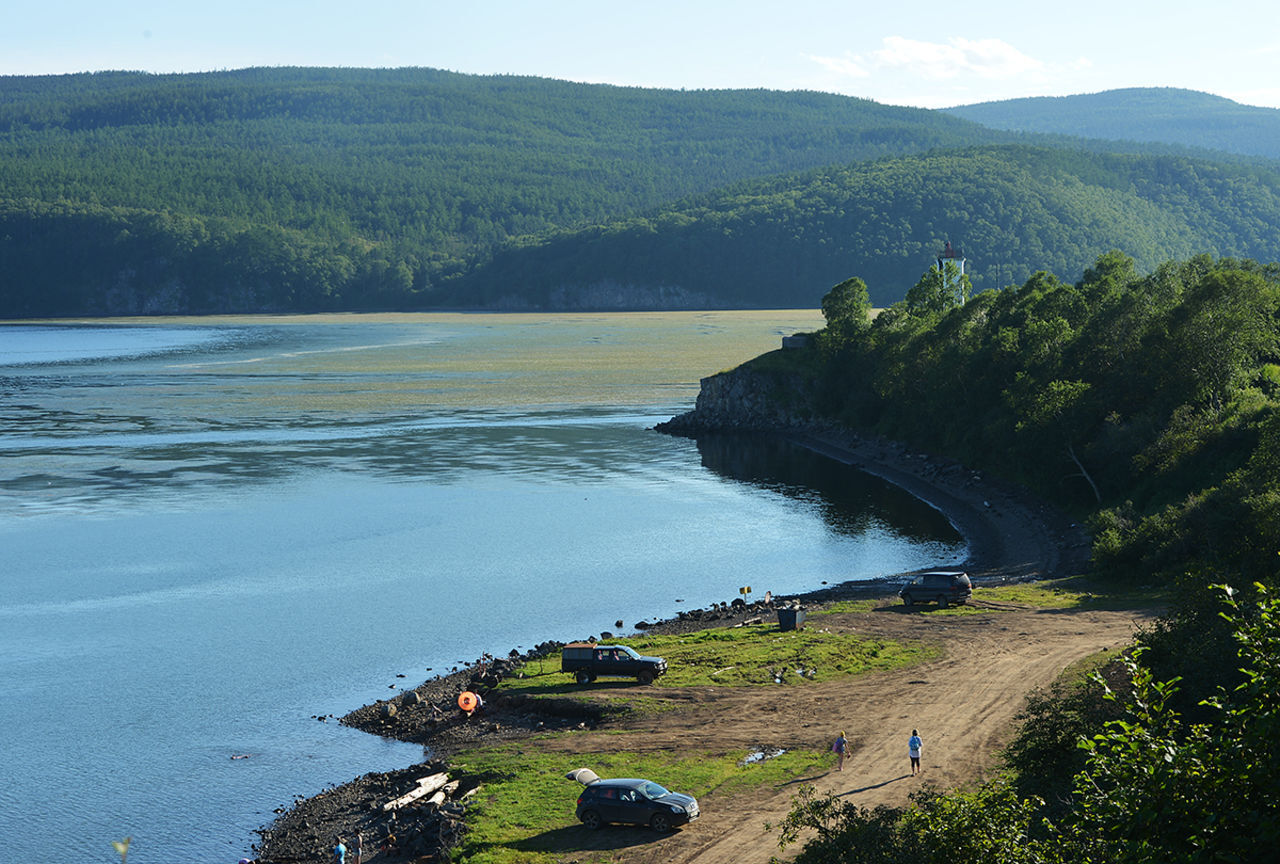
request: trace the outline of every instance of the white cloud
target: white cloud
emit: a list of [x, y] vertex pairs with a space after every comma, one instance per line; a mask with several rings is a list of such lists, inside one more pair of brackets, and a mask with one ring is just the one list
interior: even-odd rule
[[1043, 71], [1044, 64], [999, 39], [972, 40], [954, 36], [946, 44], [913, 40], [898, 36], [884, 38], [882, 49], [872, 52], [872, 60], [877, 67], [905, 69], [930, 80], [944, 80], [970, 75], [992, 80], [1014, 79]]
[[813, 55], [807, 57], [830, 72], [843, 77], [860, 78], [869, 77], [870, 73], [859, 59], [847, 54], [841, 57], [825, 57]]

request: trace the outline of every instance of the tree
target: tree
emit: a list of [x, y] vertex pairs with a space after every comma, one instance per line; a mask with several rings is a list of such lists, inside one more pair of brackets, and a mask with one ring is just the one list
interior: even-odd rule
[[[1064, 442], [1065, 451], [1093, 492], [1096, 502], [1101, 503], [1101, 495], [1097, 485], [1077, 455], [1073, 441], [1082, 435], [1089, 420], [1081, 406], [1090, 390], [1090, 384], [1077, 380], [1052, 380], [1046, 385], [1031, 392], [1019, 407], [1023, 416], [1015, 428], [1019, 431], [1036, 431], [1052, 439], [1057, 438]], [[1019, 373], [1019, 380], [1025, 380], [1023, 373]]]
[[1233, 625], [1244, 677], [1242, 685], [1204, 701], [1218, 713], [1210, 722], [1188, 725], [1169, 705], [1179, 679], [1159, 682], [1133, 658], [1129, 661], [1135, 689], [1126, 705], [1128, 718], [1109, 722], [1106, 731], [1080, 744], [1089, 752], [1087, 768], [1075, 778], [1077, 807], [1063, 831], [1065, 858], [1085, 862], [1153, 862], [1272, 861], [1280, 835], [1280, 602], [1258, 583], [1259, 604], [1255, 610], [1242, 609], [1232, 589], [1220, 585], [1229, 610], [1222, 615]]
[[869, 330], [871, 306], [867, 284], [860, 277], [851, 277], [835, 285], [821, 300], [821, 311], [827, 323], [825, 340], [831, 348], [839, 348], [865, 334]]
[[1220, 266], [1208, 274], [1190, 290], [1172, 319], [1169, 365], [1180, 374], [1179, 384], [1218, 411], [1232, 392], [1246, 379], [1256, 374], [1256, 364], [1260, 358], [1275, 357], [1280, 347], [1280, 321], [1276, 318], [1280, 305], [1280, 288], [1270, 285], [1261, 273]]
[[952, 260], [945, 260], [941, 269], [934, 264], [907, 293], [905, 298], [907, 310], [913, 315], [940, 315], [965, 303], [971, 294], [972, 288], [968, 275], [962, 273], [959, 266]]

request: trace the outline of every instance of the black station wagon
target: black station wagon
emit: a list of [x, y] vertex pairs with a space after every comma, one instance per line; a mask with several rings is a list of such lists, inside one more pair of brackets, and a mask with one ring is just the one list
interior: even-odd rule
[[972, 592], [971, 580], [966, 573], [959, 571], [935, 571], [919, 574], [914, 577], [900, 590], [899, 594], [905, 606], [934, 601], [941, 607], [945, 607], [952, 603], [962, 604], [971, 598]]
[[659, 833], [665, 833], [677, 826], [686, 824], [700, 816], [698, 802], [693, 796], [669, 791], [655, 782], [638, 778], [600, 779], [589, 769], [578, 769], [568, 774], [569, 778], [583, 782], [585, 787], [577, 802], [576, 816], [588, 829], [595, 829], [606, 823], [623, 823], [649, 826]]

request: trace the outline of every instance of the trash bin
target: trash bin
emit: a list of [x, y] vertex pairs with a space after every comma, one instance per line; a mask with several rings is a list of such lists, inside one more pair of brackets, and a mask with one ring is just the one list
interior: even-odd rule
[[805, 617], [805, 613], [802, 609], [792, 608], [781, 608], [777, 610], [779, 629], [783, 631], [796, 630], [803, 622]]

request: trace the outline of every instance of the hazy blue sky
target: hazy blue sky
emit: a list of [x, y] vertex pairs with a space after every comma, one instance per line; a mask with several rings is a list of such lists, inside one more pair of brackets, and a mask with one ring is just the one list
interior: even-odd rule
[[836, 0], [629, 2], [562, 0], [364, 0], [216, 0], [192, 4], [182, 0], [33, 0], [9, 3], [0, 21], [0, 74], [47, 74], [115, 69], [173, 72], [288, 65], [399, 67], [424, 66], [470, 73], [508, 73], [650, 87], [812, 89], [863, 97], [886, 103], [933, 107], [1033, 95], [1062, 95], [1133, 86], [1173, 86], [1210, 92], [1250, 104], [1280, 108], [1280, 26], [1271, 0], [1222, 0], [1215, 2], [1088, 0], [1057, 4], [981, 0], [965, 3]]

